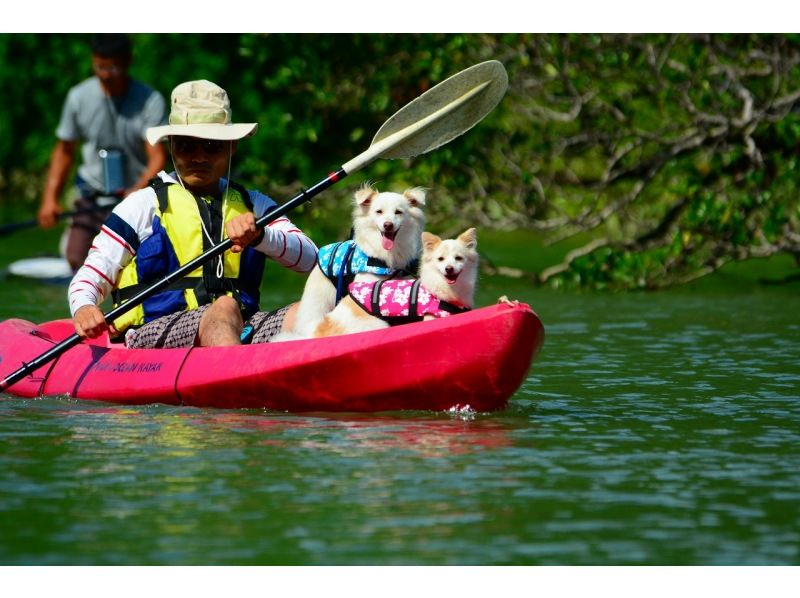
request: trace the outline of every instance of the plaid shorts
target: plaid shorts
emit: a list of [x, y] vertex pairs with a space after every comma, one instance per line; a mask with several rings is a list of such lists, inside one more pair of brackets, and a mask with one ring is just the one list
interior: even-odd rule
[[[136, 329], [129, 330], [126, 334], [125, 340], [127, 348], [187, 348], [194, 347], [201, 318], [210, 303], [193, 310], [177, 312], [160, 317]], [[253, 327], [252, 344], [268, 342], [270, 338], [280, 332], [284, 317], [290, 306], [286, 306], [270, 312], [257, 312], [245, 322], [245, 326], [249, 325]]]

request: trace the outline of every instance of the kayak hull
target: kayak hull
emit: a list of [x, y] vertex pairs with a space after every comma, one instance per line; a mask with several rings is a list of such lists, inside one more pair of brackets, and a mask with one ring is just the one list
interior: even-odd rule
[[[66, 395], [80, 399], [127, 404], [159, 403], [214, 408], [261, 408], [291, 412], [340, 411], [446, 410], [455, 407], [486, 411], [503, 408], [525, 379], [532, 361], [544, 338], [544, 329], [537, 315], [526, 304], [499, 304], [442, 319], [369, 332], [329, 338], [232, 347], [201, 347], [186, 349], [132, 350], [109, 344], [106, 336], [78, 345], [8, 389], [11, 394], [28, 397]], [[5, 376], [73, 333], [70, 320], [59, 320], [38, 325], [14, 319], [0, 323], [0, 375]]]

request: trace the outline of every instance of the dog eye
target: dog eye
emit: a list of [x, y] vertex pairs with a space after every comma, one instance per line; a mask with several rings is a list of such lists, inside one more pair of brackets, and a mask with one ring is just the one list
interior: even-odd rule
[[460, 256], [456, 256], [455, 259], [457, 261], [463, 261], [464, 258], [463, 257], [459, 255]]
[[381, 209], [377, 209], [376, 212], [378, 214], [383, 214], [383, 210]]
[[395, 215], [402, 215], [403, 212], [400, 210], [396, 210], [395, 213]]
[[439, 258], [438, 256], [438, 261], [444, 261], [445, 258], [441, 256]]

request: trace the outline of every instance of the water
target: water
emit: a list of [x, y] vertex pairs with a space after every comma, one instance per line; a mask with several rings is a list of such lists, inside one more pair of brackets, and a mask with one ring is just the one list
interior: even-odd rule
[[[528, 377], [505, 411], [494, 413], [291, 414], [256, 411], [205, 410], [162, 406], [122, 407], [56, 398], [29, 400], [4, 395], [0, 403], [0, 564], [305, 564], [518, 564], [614, 565], [665, 564], [740, 565], [800, 565], [800, 295], [795, 288], [690, 289], [656, 294], [567, 294], [528, 289], [507, 280], [483, 278], [479, 303], [487, 304], [503, 292], [532, 303], [546, 325], [546, 342]], [[51, 306], [62, 300], [64, 289], [9, 280], [0, 290], [0, 319], [16, 315], [38, 320], [64, 315]]]

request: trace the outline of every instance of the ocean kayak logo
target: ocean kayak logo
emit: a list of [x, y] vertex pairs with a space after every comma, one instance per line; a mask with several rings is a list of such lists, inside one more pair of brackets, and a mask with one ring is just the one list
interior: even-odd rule
[[132, 373], [156, 373], [160, 371], [164, 362], [97, 362], [93, 369], [96, 372]]

